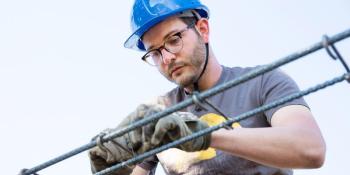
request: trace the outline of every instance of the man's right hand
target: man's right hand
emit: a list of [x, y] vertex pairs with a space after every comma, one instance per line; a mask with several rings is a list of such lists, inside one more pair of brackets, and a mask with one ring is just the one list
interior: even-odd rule
[[[209, 126], [205, 121], [201, 121], [198, 117], [191, 113], [187, 112], [176, 112], [172, 114], [160, 119], [156, 124], [152, 137], [151, 142], [152, 145], [163, 145], [175, 141], [179, 139], [190, 135], [201, 130], [208, 128]], [[184, 151], [191, 152], [199, 151], [209, 149], [211, 138], [211, 134], [207, 134], [193, 139], [177, 146], [180, 149]]]
[[[89, 156], [91, 165], [91, 169], [93, 173], [95, 173], [107, 168], [120, 162], [125, 161], [137, 155], [147, 151], [155, 147], [151, 145], [151, 139], [152, 133], [148, 133], [154, 131], [155, 126], [155, 122], [154, 122], [139, 128], [138, 128], [121, 136], [100, 144], [93, 148], [89, 152]], [[157, 104], [142, 104], [132, 113], [127, 116], [116, 128], [112, 129], [108, 129], [103, 132], [99, 135], [92, 139], [98, 139], [99, 137], [103, 137], [103, 135], [108, 134], [123, 128], [138, 120], [142, 119], [142, 118], [164, 110], [165, 106]], [[119, 169], [111, 173], [113, 175], [123, 175], [130, 174], [135, 166], [131, 164], [131, 166]]]
[[[121, 136], [101, 144], [90, 150], [89, 154], [92, 172], [95, 173], [116, 164], [127, 160], [137, 155], [145, 152], [162, 145], [169, 143], [203, 129], [209, 127], [207, 123], [199, 120], [198, 117], [188, 112], [175, 112], [167, 116], [144, 126], [136, 129]], [[106, 129], [103, 133], [108, 134], [130, 125], [130, 124], [143, 118], [159, 112], [165, 109], [165, 105], [153, 104], [142, 104], [134, 112], [127, 116], [117, 128], [113, 129]], [[178, 146], [178, 148], [187, 151], [198, 151], [207, 149], [209, 147], [211, 136], [208, 134], [192, 140]], [[135, 165], [126, 167], [113, 172], [113, 175], [130, 174]], [[96, 140], [99, 137], [95, 137]]]
[[[119, 162], [115, 161], [112, 162], [108, 160], [108, 153], [104, 150], [99, 147], [93, 147], [89, 152], [89, 156], [90, 160], [91, 168], [92, 173], [96, 173], [112, 166], [118, 163]], [[129, 166], [117, 170], [117, 171], [112, 172], [111, 175], [121, 175], [123, 174], [127, 175], [131, 173], [134, 167], [135, 166]]]

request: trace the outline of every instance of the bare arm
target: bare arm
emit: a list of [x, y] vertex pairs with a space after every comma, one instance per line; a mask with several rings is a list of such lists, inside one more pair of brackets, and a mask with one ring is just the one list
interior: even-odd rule
[[263, 164], [275, 167], [284, 168], [316, 168], [321, 167], [324, 161], [326, 146], [320, 131], [309, 109], [300, 105], [290, 105], [282, 108], [275, 112], [271, 120], [272, 127], [266, 128], [239, 128], [232, 130], [221, 129], [212, 133], [211, 147], [213, 147], [230, 153], [237, 156]]
[[148, 171], [144, 169], [139, 166], [137, 166], [133, 169], [133, 173], [132, 171], [131, 175], [148, 175], [149, 171]]

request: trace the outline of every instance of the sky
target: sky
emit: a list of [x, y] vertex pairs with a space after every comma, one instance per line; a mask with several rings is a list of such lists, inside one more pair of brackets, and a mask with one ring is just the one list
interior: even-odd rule
[[[123, 117], [134, 110], [137, 105], [169, 90], [175, 86], [160, 75], [156, 68], [149, 66], [141, 61], [142, 53], [123, 48], [123, 43], [130, 34], [129, 20], [132, 1], [114, 1], [68, 0], [54, 1], [34, 0], [30, 1], [18, 0], [8, 1], [0, 0], [0, 121], [1, 154], [0, 161], [2, 174], [17, 174], [21, 168], [31, 168], [89, 142], [91, 138], [105, 128], [117, 125]], [[244, 67], [270, 63], [278, 59], [305, 48], [321, 40], [322, 35], [327, 34], [331, 36], [350, 28], [350, 2], [346, 0], [313, 0], [305, 1], [299, 0], [279, 1], [275, 0], [255, 1], [247, 0], [225, 1], [202, 0], [210, 8], [210, 43], [220, 63], [229, 67], [240, 66]], [[348, 170], [349, 147], [350, 119], [349, 114], [350, 84], [344, 82], [305, 97], [319, 125], [327, 144], [326, 160], [322, 168], [309, 170], [295, 170], [296, 175], [311, 175], [345, 174]], [[344, 69], [339, 62], [334, 61], [322, 50], [282, 67], [298, 84], [302, 90], [344, 73]], [[43, 170], [39, 174], [51, 175], [70, 174], [90, 174], [90, 167], [86, 151], [78, 155]], [[350, 64], [350, 38], [335, 44], [345, 59]], [[162, 169], [156, 175], [163, 175]]]

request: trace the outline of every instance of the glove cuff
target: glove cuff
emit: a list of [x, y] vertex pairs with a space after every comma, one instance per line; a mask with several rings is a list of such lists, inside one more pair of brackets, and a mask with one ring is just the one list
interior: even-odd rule
[[[211, 139], [211, 133], [209, 133], [207, 134], [202, 136], [203, 141], [202, 146], [202, 147], [198, 149], [202, 150], [205, 150], [209, 148], [210, 147]], [[208, 128], [210, 126], [206, 123], [204, 122], [202, 123], [206, 125], [201, 125], [201, 130], [204, 129]]]

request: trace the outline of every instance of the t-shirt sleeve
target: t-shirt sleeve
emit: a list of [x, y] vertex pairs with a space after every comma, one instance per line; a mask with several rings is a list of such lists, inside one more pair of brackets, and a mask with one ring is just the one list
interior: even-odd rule
[[[295, 81], [286, 74], [280, 70], [273, 70], [273, 71], [266, 73], [262, 76], [261, 87], [261, 93], [262, 101], [263, 105], [268, 104], [286, 96], [290, 95], [294, 93], [300, 92], [300, 90]], [[279, 109], [286, 106], [291, 105], [301, 105], [305, 106], [309, 108], [307, 104], [303, 98], [299, 98], [286, 103], [277, 107], [271, 109], [264, 112], [266, 117], [268, 121], [271, 125], [271, 120], [274, 113]]]
[[156, 156], [152, 156], [152, 157], [147, 158], [142, 162], [139, 164], [137, 165], [144, 169], [150, 171], [148, 175], [155, 175], [156, 168], [159, 161], [157, 157]]

